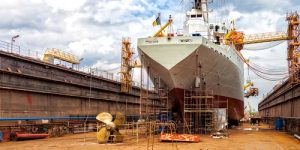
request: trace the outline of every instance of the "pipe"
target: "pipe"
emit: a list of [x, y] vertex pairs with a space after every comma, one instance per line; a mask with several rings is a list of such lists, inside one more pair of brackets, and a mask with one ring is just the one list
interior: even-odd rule
[[294, 134], [294, 137], [298, 139], [299, 140], [300, 140], [300, 136], [296, 134]]
[[45, 138], [49, 136], [49, 134], [36, 134], [22, 133], [16, 133], [16, 138], [15, 136], [16, 140], [19, 139], [36, 139]]

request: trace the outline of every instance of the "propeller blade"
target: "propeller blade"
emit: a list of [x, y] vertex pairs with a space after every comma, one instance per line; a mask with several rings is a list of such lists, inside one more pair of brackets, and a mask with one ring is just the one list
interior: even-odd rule
[[107, 143], [110, 135], [110, 131], [108, 131], [106, 127], [102, 127], [97, 133], [97, 140], [99, 144], [102, 144]]
[[111, 122], [113, 117], [112, 116], [112, 115], [106, 112], [101, 112], [103, 113], [98, 114], [96, 117], [97, 120], [102, 122], [105, 123]]
[[114, 123], [117, 127], [125, 123], [125, 115], [123, 113], [119, 112], [117, 112], [116, 117], [114, 121]]

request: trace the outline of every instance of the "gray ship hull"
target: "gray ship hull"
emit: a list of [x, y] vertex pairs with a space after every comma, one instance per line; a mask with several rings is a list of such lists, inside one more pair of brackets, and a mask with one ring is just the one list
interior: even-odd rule
[[155, 86], [158, 78], [160, 78], [160, 82], [170, 89], [170, 97], [172, 101], [173, 110], [182, 113], [183, 107], [183, 90], [188, 90], [195, 86], [195, 81], [198, 71], [204, 78], [206, 91], [212, 91], [216, 98], [223, 100], [228, 100], [229, 106], [229, 120], [240, 120], [243, 116], [243, 84], [244, 80], [243, 69], [243, 63], [234, 50], [227, 46], [221, 46], [213, 43], [202, 37], [188, 37], [179, 36], [168, 39], [167, 37], [151, 38], [142, 38], [138, 39], [138, 50], [140, 55], [143, 60], [142, 62], [144, 66], [149, 66], [150, 70], [150, 76]]

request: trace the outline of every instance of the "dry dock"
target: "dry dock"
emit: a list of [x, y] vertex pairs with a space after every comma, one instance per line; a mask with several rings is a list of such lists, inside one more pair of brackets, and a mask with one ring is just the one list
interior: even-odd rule
[[261, 116], [264, 121], [267, 122], [272, 125], [275, 125], [275, 121], [277, 120], [277, 125], [279, 122], [279, 126], [282, 126], [282, 129], [300, 135], [300, 85], [298, 84], [291, 84], [290, 80], [285, 81], [285, 82], [274, 87], [272, 91], [260, 102], [258, 107], [260, 116]]
[[[115, 80], [106, 73], [96, 70], [92, 70], [88, 73], [52, 64], [46, 63], [40, 60], [29, 57], [22, 56], [16, 53], [9, 53], [0, 49], [0, 117], [4, 120], [4, 118], [11, 118], [24, 117], [28, 118], [37, 117], [50, 117], [73, 116], [84, 116], [88, 115], [95, 116], [100, 112], [104, 111], [112, 113], [120, 111], [128, 115], [138, 115], [140, 91], [138, 87], [133, 87], [131, 93], [121, 93], [120, 88], [121, 83]], [[160, 107], [161, 105], [158, 100], [153, 99], [151, 107]]]
[[[201, 135], [201, 142], [197, 143], [176, 143], [168, 142], [170, 143], [159, 142], [158, 137], [159, 136], [155, 136], [153, 148], [155, 150], [170, 150], [174, 149], [183, 150], [189, 149], [190, 150], [221, 150], [234, 150], [238, 149], [249, 150], [300, 150], [300, 142], [295, 138], [291, 135], [285, 132], [281, 132], [275, 131], [268, 126], [270, 125], [263, 124], [259, 126], [254, 126], [247, 124], [245, 124], [240, 127], [233, 129], [229, 130], [230, 134], [229, 138], [221, 139], [213, 139], [208, 135]], [[118, 144], [98, 144], [96, 140], [96, 132], [90, 133], [69, 135], [64, 137], [36, 140], [24, 141], [12, 142], [0, 143], [0, 150], [12, 149], [17, 150], [41, 150], [39, 149], [48, 150], [52, 150], [57, 149], [66, 150], [70, 149], [93, 150], [103, 149], [116, 150], [132, 150], [147, 149], [147, 142], [146, 138], [140, 138], [138, 143], [134, 138], [127, 136], [125, 142]], [[148, 147], [150, 149], [153, 147]]]

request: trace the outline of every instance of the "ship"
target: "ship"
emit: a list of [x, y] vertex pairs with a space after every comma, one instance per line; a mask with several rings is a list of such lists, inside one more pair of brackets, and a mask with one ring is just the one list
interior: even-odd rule
[[[184, 99], [185, 91], [198, 88], [205, 84], [205, 90], [209, 91], [213, 91], [214, 100], [220, 100], [227, 101], [228, 117], [229, 123], [237, 123], [243, 117], [244, 113], [243, 85], [244, 81], [244, 70], [243, 61], [233, 47], [223, 44], [222, 39], [229, 30], [224, 23], [210, 23], [208, 18], [209, 13], [207, 0], [194, 0], [192, 9], [186, 12], [186, 19], [180, 33], [178, 29], [177, 34], [169, 33], [165, 36], [158, 36], [143, 38], [138, 38], [137, 47], [141, 60], [143, 66], [150, 68], [148, 73], [155, 87], [168, 89], [171, 106], [172, 111], [179, 114], [179, 116], [183, 116]], [[219, 108], [227, 107], [219, 103]], [[156, 84], [158, 79], [160, 84]]]

